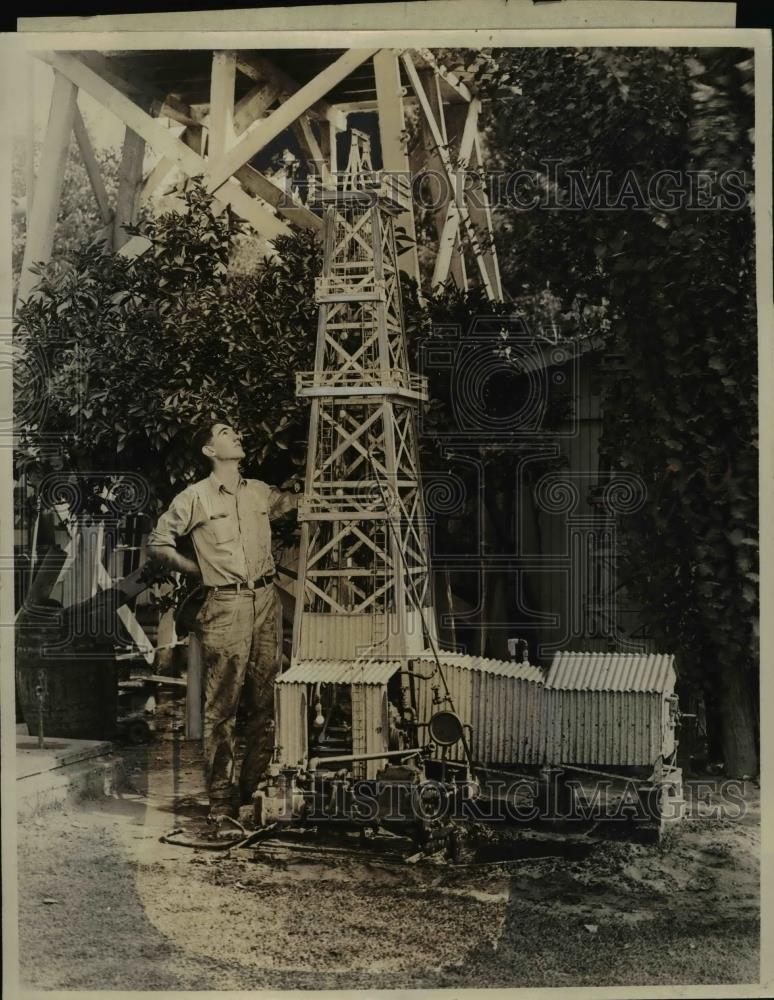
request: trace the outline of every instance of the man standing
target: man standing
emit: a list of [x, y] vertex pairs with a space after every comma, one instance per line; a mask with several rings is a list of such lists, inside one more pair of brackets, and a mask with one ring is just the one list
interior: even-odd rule
[[[245, 456], [239, 434], [225, 422], [213, 422], [198, 432], [194, 442], [211, 464], [211, 475], [178, 493], [148, 539], [148, 555], [168, 568], [199, 578], [206, 597], [196, 617], [195, 631], [201, 643], [204, 673], [204, 748], [207, 789], [211, 816], [237, 816], [240, 803], [248, 803], [259, 778], [269, 762], [273, 744], [273, 683], [279, 667], [281, 616], [274, 581], [275, 569], [271, 549], [270, 521], [297, 507], [299, 497], [283, 492], [260, 481], [243, 479], [238, 465]], [[245, 756], [237, 783], [235, 771], [235, 719], [244, 690], [250, 712]], [[177, 540], [188, 535], [193, 543], [195, 561], [177, 550]]]

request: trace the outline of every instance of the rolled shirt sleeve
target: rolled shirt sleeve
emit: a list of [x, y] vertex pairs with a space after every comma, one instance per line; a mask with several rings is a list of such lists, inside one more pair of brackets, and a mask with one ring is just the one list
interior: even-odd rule
[[196, 499], [193, 490], [185, 489], [173, 499], [168, 509], [159, 518], [155, 528], [151, 532], [147, 541], [147, 546], [176, 546], [177, 539], [190, 533], [195, 524], [194, 510]]
[[268, 511], [270, 520], [276, 520], [291, 511], [297, 510], [303, 494], [284, 491], [274, 486], [270, 486], [268, 497]]

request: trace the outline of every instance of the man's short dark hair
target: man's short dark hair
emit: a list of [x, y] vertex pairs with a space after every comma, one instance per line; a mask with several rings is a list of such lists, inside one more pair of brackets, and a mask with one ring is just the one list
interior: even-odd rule
[[205, 456], [201, 456], [202, 449], [212, 441], [213, 433], [214, 428], [219, 425], [231, 426], [229, 422], [226, 418], [219, 418], [212, 420], [212, 419], [200, 425], [195, 432], [193, 438], [193, 446], [194, 452], [197, 458], [202, 457], [203, 461]]

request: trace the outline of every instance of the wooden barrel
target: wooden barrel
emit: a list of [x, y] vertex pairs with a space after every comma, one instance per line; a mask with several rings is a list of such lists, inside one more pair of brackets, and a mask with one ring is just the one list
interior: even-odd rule
[[17, 691], [24, 719], [31, 734], [38, 735], [41, 715], [44, 736], [77, 739], [109, 739], [115, 737], [118, 702], [118, 674], [114, 658], [106, 653], [93, 658], [84, 653], [77, 654], [69, 650], [62, 650], [60, 655], [50, 649], [44, 654], [40, 645], [18, 645], [16, 651], [16, 671]]

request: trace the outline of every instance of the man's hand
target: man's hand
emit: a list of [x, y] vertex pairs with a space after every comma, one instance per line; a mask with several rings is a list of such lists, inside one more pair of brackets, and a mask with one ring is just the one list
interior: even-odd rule
[[302, 479], [297, 476], [291, 476], [281, 484], [280, 489], [285, 492], [293, 494], [299, 494], [303, 492], [304, 485]]
[[168, 570], [178, 571], [199, 579], [201, 578], [201, 572], [197, 563], [183, 555], [171, 546], [149, 546], [147, 552], [148, 560]]

